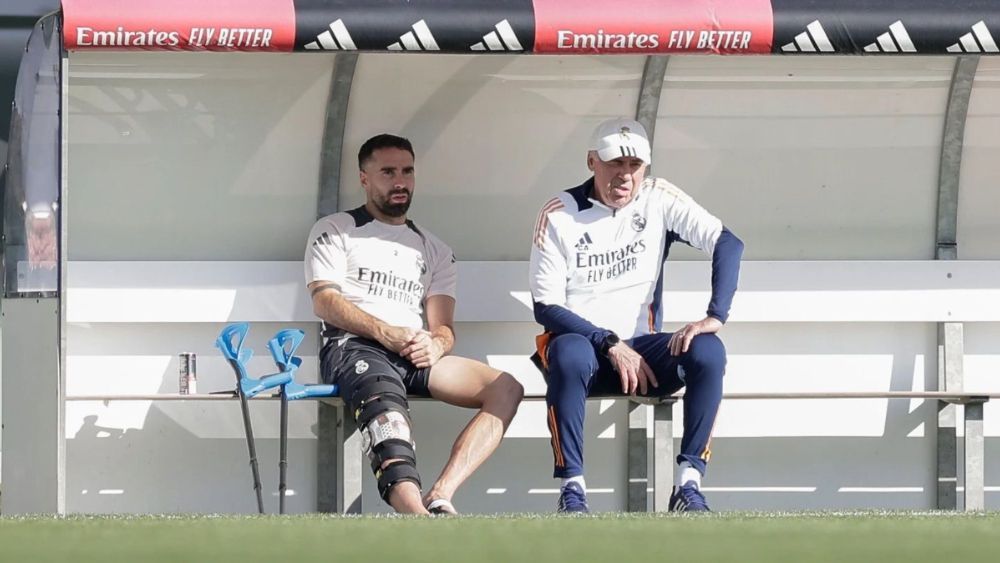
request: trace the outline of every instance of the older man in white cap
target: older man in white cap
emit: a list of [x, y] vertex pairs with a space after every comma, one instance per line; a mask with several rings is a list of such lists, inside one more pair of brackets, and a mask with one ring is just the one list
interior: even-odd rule
[[[548, 418], [555, 461], [554, 477], [562, 479], [559, 512], [588, 512], [583, 466], [583, 429], [586, 397], [593, 394], [666, 395], [685, 387], [684, 432], [669, 509], [684, 511], [709, 510], [700, 486], [710, 455], [709, 444], [721, 397], [727, 352], [716, 334], [727, 320], [738, 280], [743, 243], [718, 220], [677, 187], [660, 178], [644, 177], [652, 155], [644, 126], [633, 120], [620, 118], [602, 122], [593, 134], [585, 162], [594, 175], [582, 184], [558, 194], [542, 207], [534, 232], [530, 266], [530, 283], [536, 319], [546, 330], [538, 339], [538, 362], [547, 373]], [[705, 316], [672, 333], [661, 333], [663, 265], [673, 242], [685, 243], [712, 256], [711, 296]]]

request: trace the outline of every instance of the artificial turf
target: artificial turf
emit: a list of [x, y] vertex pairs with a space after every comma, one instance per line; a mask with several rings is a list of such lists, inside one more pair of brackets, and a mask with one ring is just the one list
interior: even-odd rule
[[545, 563], [552, 561], [606, 561], [621, 563], [671, 560], [686, 563], [705, 561], [764, 562], [782, 561], [895, 562], [1000, 561], [1000, 514], [862, 512], [858, 513], [723, 513], [698, 516], [610, 514], [582, 517], [528, 515], [416, 518], [367, 516], [357, 517], [316, 516], [254, 517], [226, 516], [45, 517], [0, 519], [0, 561], [116, 562], [121, 561], [198, 561], [229, 562], [350, 561], [360, 563], [423, 561], [519, 561]]

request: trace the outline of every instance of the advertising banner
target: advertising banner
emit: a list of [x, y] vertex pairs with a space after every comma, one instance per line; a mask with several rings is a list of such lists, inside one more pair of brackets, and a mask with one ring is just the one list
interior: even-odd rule
[[535, 0], [536, 31], [535, 52], [556, 54], [639, 53], [677, 53], [762, 54], [771, 53], [772, 26], [771, 0], [633, 0], [623, 3], [589, 0]]
[[355, 0], [296, 0], [297, 27], [296, 50], [315, 50], [336, 51], [343, 50], [470, 53], [532, 53], [535, 37], [532, 0], [370, 0], [363, 2]]
[[63, 0], [64, 30], [64, 43], [67, 50], [100, 49], [128, 50], [229, 51], [292, 51], [295, 34], [295, 10], [292, 0], [160, 0], [153, 2], [129, 0]]
[[803, 53], [812, 54], [995, 54], [999, 52], [996, 31], [1000, 31], [1000, 3], [995, 0], [963, 0], [951, 2], [936, 0], [772, 0], [774, 14], [774, 52], [785, 54]]
[[63, 0], [65, 47], [70, 50], [90, 49], [338, 52], [343, 51], [508, 54], [721, 54], [841, 55], [1000, 54], [1000, 1], [990, 0], [660, 0], [387, 0]]

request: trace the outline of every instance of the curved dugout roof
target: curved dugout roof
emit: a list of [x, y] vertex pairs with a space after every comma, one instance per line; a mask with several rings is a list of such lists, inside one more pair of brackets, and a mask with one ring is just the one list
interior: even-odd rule
[[452, 53], [617, 54], [635, 53], [650, 54], [712, 53], [723, 54], [998, 54], [1000, 3], [993, 0], [625, 0], [618, 2], [590, 0], [162, 0], [154, 3], [129, 0], [63, 0], [65, 44], [68, 49], [263, 51], [410, 51]]

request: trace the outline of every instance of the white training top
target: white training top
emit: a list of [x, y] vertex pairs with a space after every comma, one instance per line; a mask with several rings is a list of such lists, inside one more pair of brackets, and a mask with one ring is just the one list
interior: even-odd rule
[[423, 311], [426, 298], [435, 295], [456, 296], [457, 270], [452, 250], [437, 237], [409, 221], [402, 225], [391, 225], [375, 220], [363, 206], [350, 211], [335, 213], [319, 220], [311, 230], [305, 256], [305, 276], [307, 284], [317, 281], [328, 281], [336, 284], [336, 289], [350, 302], [369, 314], [390, 325], [419, 329], [424, 328]]
[[712, 256], [723, 229], [722, 222], [699, 205], [688, 195], [667, 180], [646, 177], [632, 201], [622, 208], [613, 210], [592, 196], [593, 180], [559, 194], [544, 205], [536, 223], [531, 252], [529, 285], [534, 302], [564, 307], [598, 327], [613, 331], [624, 339], [655, 332], [662, 317], [661, 305], [663, 265], [670, 242], [684, 242]]

